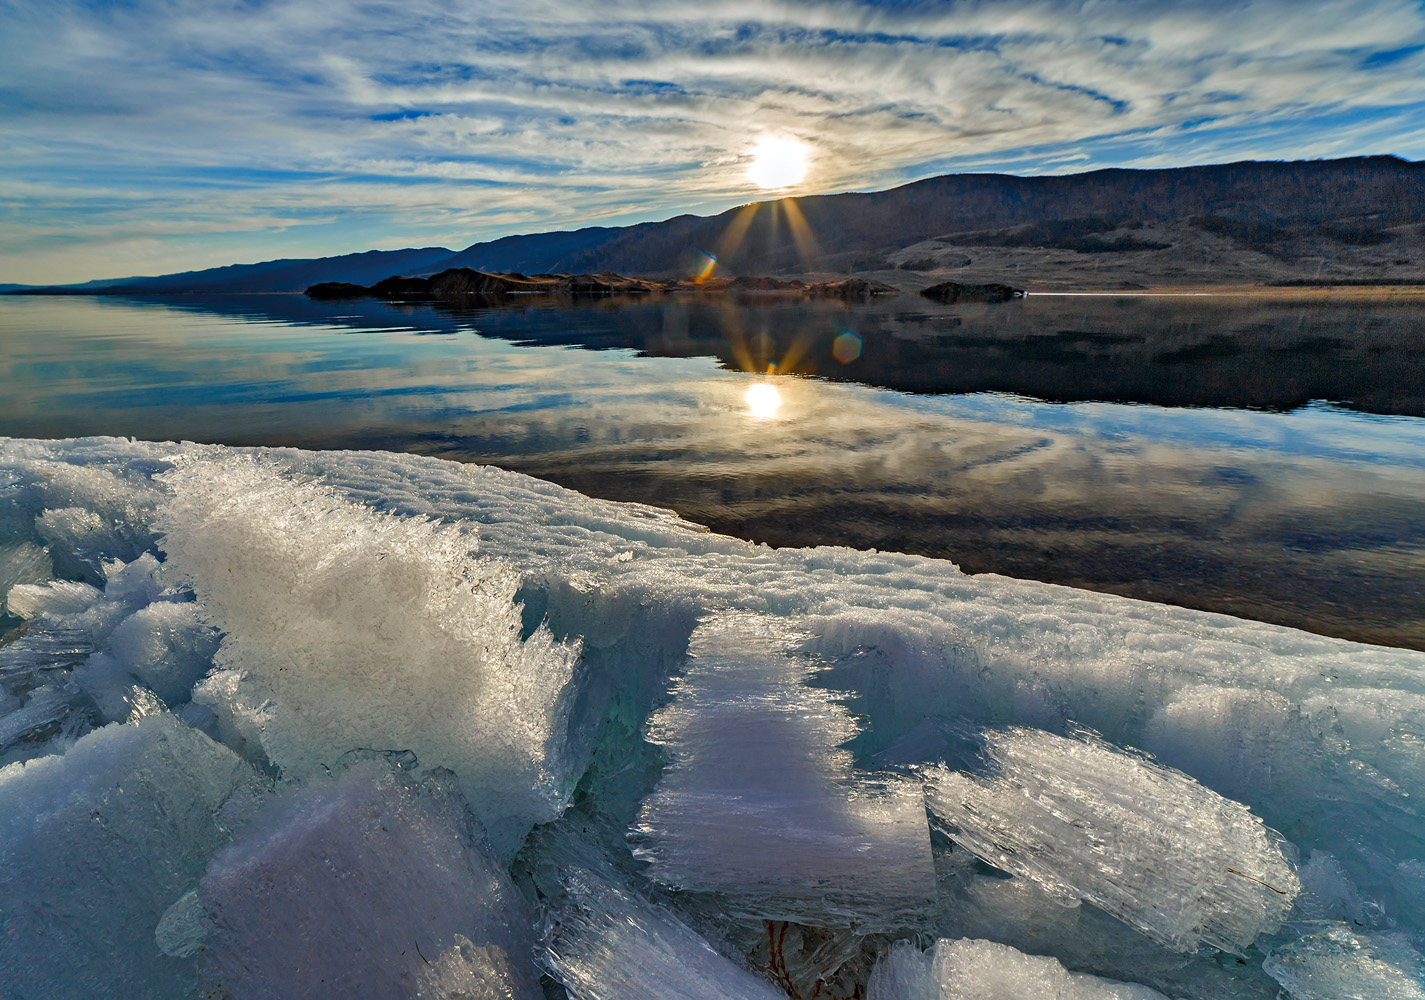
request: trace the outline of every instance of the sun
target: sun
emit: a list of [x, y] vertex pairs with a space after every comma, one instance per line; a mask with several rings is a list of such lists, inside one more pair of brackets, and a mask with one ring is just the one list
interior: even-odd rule
[[791, 187], [801, 182], [806, 175], [808, 164], [808, 147], [803, 143], [794, 139], [766, 136], [760, 139], [752, 151], [753, 161], [747, 172], [748, 179], [762, 189], [775, 189]]

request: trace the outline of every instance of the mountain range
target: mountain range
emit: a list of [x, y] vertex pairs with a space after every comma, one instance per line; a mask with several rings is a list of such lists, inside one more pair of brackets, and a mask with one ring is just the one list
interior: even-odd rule
[[499, 273], [617, 273], [651, 277], [683, 276], [716, 266], [725, 274], [874, 275], [910, 288], [954, 276], [976, 281], [1015, 275], [1027, 287], [1228, 283], [1420, 283], [1425, 280], [1425, 163], [1381, 156], [1331, 160], [1258, 162], [1148, 170], [1110, 169], [1070, 175], [1027, 177], [999, 174], [954, 174], [926, 179], [883, 191], [789, 198], [740, 206], [712, 217], [682, 215], [659, 222], [503, 237], [455, 251], [440, 247], [359, 253], [314, 259], [285, 259], [158, 276], [19, 290], [32, 293], [139, 294], [300, 291], [317, 282], [342, 281], [366, 285], [394, 275], [419, 276], [459, 267]]

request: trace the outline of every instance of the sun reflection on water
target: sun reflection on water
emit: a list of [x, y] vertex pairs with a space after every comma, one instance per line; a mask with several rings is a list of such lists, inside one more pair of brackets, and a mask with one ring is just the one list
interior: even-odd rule
[[750, 414], [756, 418], [766, 420], [775, 417], [782, 404], [781, 392], [773, 385], [766, 383], [758, 383], [751, 386], [746, 390], [745, 399]]

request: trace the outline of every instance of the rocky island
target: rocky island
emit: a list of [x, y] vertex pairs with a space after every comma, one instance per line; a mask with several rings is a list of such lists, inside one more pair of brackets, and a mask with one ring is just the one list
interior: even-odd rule
[[611, 295], [642, 295], [678, 292], [707, 293], [771, 293], [860, 300], [901, 293], [900, 289], [880, 282], [859, 278], [813, 283], [767, 277], [720, 277], [701, 282], [686, 280], [654, 280], [628, 277], [612, 272], [593, 274], [552, 274], [492, 273], [464, 267], [453, 268], [428, 276], [391, 276], [370, 286], [338, 281], [317, 283], [306, 288], [305, 294], [313, 299], [371, 298], [418, 301], [500, 297], [527, 294], [581, 297]]

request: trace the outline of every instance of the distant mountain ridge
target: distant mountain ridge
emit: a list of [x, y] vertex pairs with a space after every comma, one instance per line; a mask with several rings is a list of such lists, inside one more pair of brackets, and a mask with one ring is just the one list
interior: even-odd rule
[[15, 287], [27, 292], [69, 292], [83, 294], [153, 294], [243, 292], [299, 292], [314, 283], [332, 280], [349, 280], [374, 283], [393, 274], [424, 270], [430, 265], [451, 257], [449, 248], [433, 247], [390, 251], [370, 251], [323, 258], [297, 259], [280, 259], [251, 264], [240, 264], [160, 276], [99, 280], [76, 285]]
[[1311, 272], [1290, 266], [1305, 252], [1349, 255], [1365, 247], [1379, 248], [1370, 266], [1415, 263], [1411, 257], [1391, 261], [1391, 253], [1412, 255], [1419, 232], [1408, 228], [1425, 222], [1425, 165], [1387, 155], [1331, 160], [1238, 163], [1148, 170], [1108, 169], [1070, 175], [1027, 177], [999, 174], [954, 174], [918, 181], [884, 191], [812, 196], [746, 205], [709, 217], [682, 215], [659, 222], [504, 237], [451, 252], [443, 248], [374, 252], [308, 260], [282, 260], [88, 286], [87, 293], [296, 291], [322, 281], [371, 284], [393, 275], [427, 275], [454, 267], [505, 273], [618, 273], [658, 278], [687, 274], [706, 264], [710, 254], [728, 275], [956, 268], [961, 247], [1035, 248], [1112, 257], [1171, 252], [1186, 243], [1249, 258], [1270, 257], [1266, 278], [1310, 277]]

